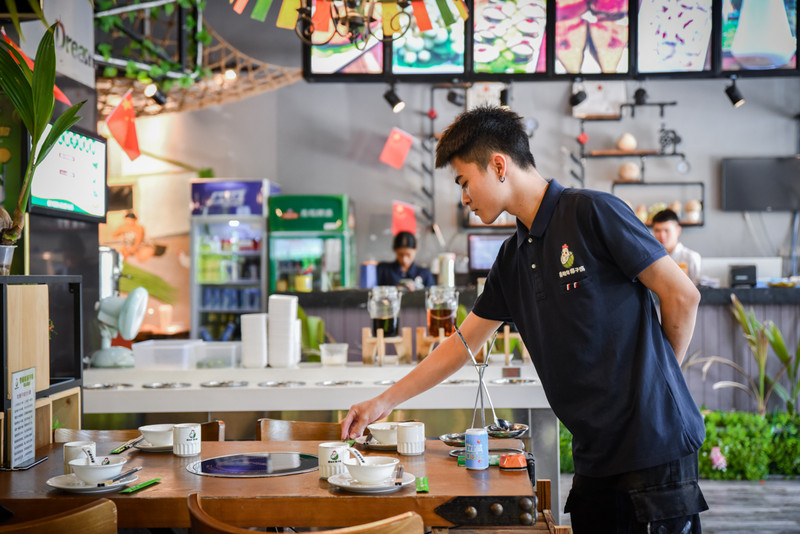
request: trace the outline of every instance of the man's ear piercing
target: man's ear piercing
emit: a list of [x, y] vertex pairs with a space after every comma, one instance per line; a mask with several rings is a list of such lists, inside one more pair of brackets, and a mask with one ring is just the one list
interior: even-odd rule
[[498, 177], [500, 182], [502, 183], [505, 182], [506, 178], [506, 176], [504, 175]]

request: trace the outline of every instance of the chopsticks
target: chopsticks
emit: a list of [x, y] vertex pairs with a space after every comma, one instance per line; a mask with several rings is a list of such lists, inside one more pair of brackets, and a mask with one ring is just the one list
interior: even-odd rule
[[143, 468], [140, 466], [131, 469], [114, 477], [113, 478], [97, 484], [97, 487], [104, 487], [112, 484], [127, 477], [136, 472], [137, 472]]
[[395, 480], [395, 485], [398, 486], [402, 486], [403, 482], [403, 478], [404, 466], [401, 464], [399, 464], [396, 471]]
[[140, 436], [130, 440], [125, 443], [119, 447], [111, 451], [110, 450], [110, 454], [119, 454], [131, 448], [143, 440], [145, 436]]

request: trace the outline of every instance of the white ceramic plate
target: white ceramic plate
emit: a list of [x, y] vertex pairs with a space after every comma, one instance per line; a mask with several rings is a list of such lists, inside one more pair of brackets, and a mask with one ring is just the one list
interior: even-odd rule
[[362, 436], [356, 437], [355, 442], [358, 444], [363, 446], [368, 449], [375, 450], [383, 450], [385, 451], [390, 450], [394, 451], [398, 448], [396, 444], [382, 444], [374, 439], [374, 438], [367, 441], [367, 436]]
[[334, 486], [347, 491], [361, 493], [390, 493], [415, 482], [416, 478], [413, 474], [406, 472], [403, 476], [402, 486], [396, 486], [393, 476], [378, 484], [363, 484], [353, 479], [349, 473], [343, 473], [332, 476], [328, 478], [328, 482]]
[[145, 440], [143, 440], [138, 443], [134, 445], [135, 448], [146, 452], [165, 452], [173, 450], [173, 445], [160, 446], [156, 446], [151, 444]]
[[119, 490], [124, 486], [139, 479], [137, 475], [133, 474], [119, 481], [113, 483], [107, 486], [99, 487], [95, 485], [90, 485], [86, 483], [73, 474], [61, 475], [48, 479], [46, 484], [51, 487], [73, 493], [102, 493]]

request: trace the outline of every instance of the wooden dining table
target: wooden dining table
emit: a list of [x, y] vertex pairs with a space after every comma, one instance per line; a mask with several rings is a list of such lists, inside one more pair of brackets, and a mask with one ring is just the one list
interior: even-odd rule
[[[420, 514], [426, 525], [440, 532], [456, 526], [481, 528], [530, 526], [537, 518], [535, 491], [527, 470], [502, 470], [495, 465], [485, 470], [467, 470], [449, 453], [454, 449], [438, 440], [427, 440], [424, 454], [416, 456], [402, 456], [393, 451], [362, 450], [365, 455], [398, 456], [406, 472], [428, 480], [429, 492], [417, 492], [415, 484], [409, 484], [392, 493], [355, 493], [340, 489], [319, 478], [318, 470], [293, 475], [250, 478], [238, 478], [203, 476], [190, 472], [186, 467], [202, 459], [243, 453], [294, 452], [317, 456], [318, 441], [263, 442], [255, 441], [203, 442], [200, 456], [184, 458], [165, 452], [148, 452], [134, 448], [122, 453], [128, 460], [125, 469], [141, 466], [136, 484], [156, 477], [162, 479], [159, 483], [133, 493], [76, 494], [50, 488], [46, 480], [63, 473], [62, 444], [52, 444], [37, 451], [50, 457], [29, 470], [0, 473], [0, 504], [15, 513], [13, 521], [21, 521], [71, 509], [102, 496], [110, 499], [117, 505], [119, 527], [188, 527], [190, 523], [187, 502], [188, 493], [198, 492], [203, 500], [203, 507], [212, 515], [237, 526], [341, 527], [373, 521], [412, 510]], [[490, 440], [490, 447], [523, 447], [519, 440]], [[98, 456], [106, 454], [119, 443], [97, 443]]]

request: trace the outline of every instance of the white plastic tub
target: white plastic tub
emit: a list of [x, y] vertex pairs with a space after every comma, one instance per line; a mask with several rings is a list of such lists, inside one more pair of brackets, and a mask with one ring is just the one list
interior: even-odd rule
[[134, 354], [135, 368], [140, 369], [155, 369], [174, 370], [191, 369], [195, 368], [197, 349], [203, 345], [202, 340], [182, 340], [150, 340], [133, 344], [132, 349]]
[[196, 368], [221, 368], [238, 367], [241, 360], [241, 342], [204, 342], [197, 348], [196, 355]]

